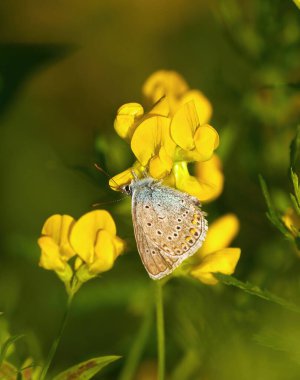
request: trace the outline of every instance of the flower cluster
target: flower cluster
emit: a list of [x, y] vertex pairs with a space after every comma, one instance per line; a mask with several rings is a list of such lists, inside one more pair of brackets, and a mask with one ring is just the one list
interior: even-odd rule
[[[215, 198], [221, 193], [223, 185], [223, 177], [219, 160], [213, 154], [219, 143], [219, 137], [217, 131], [208, 123], [212, 113], [212, 107], [207, 98], [199, 91], [189, 89], [184, 79], [175, 72], [160, 71], [150, 76], [143, 88], [144, 96], [154, 105], [147, 114], [139, 103], [129, 103], [122, 106], [118, 110], [114, 125], [117, 133], [130, 144], [132, 150], [137, 160], [132, 167], [114, 177], [109, 183], [112, 188], [117, 190], [116, 184], [122, 185], [132, 181], [132, 168], [138, 175], [146, 169], [151, 177], [162, 180], [166, 184], [197, 197], [202, 201], [207, 201]], [[196, 162], [196, 177], [190, 175], [187, 166], [189, 162]]]
[[[197, 90], [191, 90], [184, 79], [174, 71], [158, 71], [151, 75], [146, 81], [143, 87], [143, 93], [149, 103], [154, 104], [149, 112], [145, 112], [143, 106], [137, 103], [127, 103], [119, 108], [114, 124], [116, 132], [129, 143], [137, 160], [132, 167], [117, 175], [110, 181], [110, 185], [114, 190], [118, 190], [117, 184], [121, 186], [130, 182], [133, 178], [132, 170], [139, 176], [146, 170], [151, 177], [162, 180], [164, 184], [188, 193], [205, 202], [210, 201], [218, 197], [222, 193], [224, 178], [220, 159], [214, 152], [219, 143], [219, 137], [217, 132], [209, 123], [212, 113], [212, 106], [203, 93]], [[239, 222], [236, 216], [232, 214], [228, 214], [215, 221], [209, 228], [207, 236], [203, 246], [193, 257], [189, 273], [204, 283], [212, 285], [218, 283], [212, 273], [219, 272], [229, 275], [233, 273], [240, 256], [240, 248], [227, 248], [239, 230]], [[190, 175], [187, 165], [195, 161], [195, 176]]]
[[107, 271], [111, 269], [116, 259], [122, 252], [124, 248], [124, 242], [116, 234], [116, 227], [113, 219], [107, 211], [103, 210], [96, 210], [85, 214], [76, 221], [74, 218], [68, 215], [53, 215], [46, 220], [42, 229], [42, 236], [37, 240], [42, 252], [39, 265], [45, 269], [55, 271], [61, 280], [65, 283], [67, 291], [71, 293], [77, 290], [81, 284], [103, 272]]

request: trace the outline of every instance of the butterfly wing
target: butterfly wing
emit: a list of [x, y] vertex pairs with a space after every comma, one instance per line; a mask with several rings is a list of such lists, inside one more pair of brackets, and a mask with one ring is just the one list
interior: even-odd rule
[[206, 235], [207, 225], [204, 214], [199, 207], [199, 202], [196, 198], [189, 195], [162, 185], [155, 183], [153, 185], [139, 188], [134, 192], [132, 202], [132, 212], [134, 229], [138, 250], [143, 263], [150, 277], [154, 279], [159, 279], [171, 273], [184, 260], [195, 253], [200, 247]]

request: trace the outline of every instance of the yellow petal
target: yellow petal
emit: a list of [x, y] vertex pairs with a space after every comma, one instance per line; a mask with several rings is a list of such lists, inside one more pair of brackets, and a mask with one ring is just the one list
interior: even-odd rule
[[227, 247], [228, 247], [237, 234], [239, 229], [239, 221], [237, 217], [233, 214], [226, 214], [218, 219], [213, 223], [209, 226], [205, 241], [200, 249], [197, 253], [197, 256], [203, 258], [211, 253]]
[[53, 240], [60, 248], [61, 255], [65, 256], [67, 258], [71, 258], [75, 253], [71, 246], [69, 242], [69, 238], [70, 232], [72, 227], [75, 222], [74, 218], [68, 215], [60, 215], [56, 214], [48, 218], [44, 224], [42, 231], [42, 235], [50, 236]]
[[170, 172], [172, 168], [173, 162], [171, 159], [163, 159], [162, 160], [160, 156], [156, 156], [152, 157], [149, 163], [149, 172], [150, 176], [154, 178], [159, 179], [166, 177]]
[[109, 186], [110, 186], [112, 190], [119, 191], [120, 191], [122, 186], [129, 183], [133, 180], [132, 168], [130, 168], [120, 173], [113, 177], [109, 180]]
[[110, 186], [112, 190], [119, 191], [121, 187], [129, 183], [134, 179], [133, 172], [139, 177], [142, 177], [144, 172], [145, 172], [146, 168], [141, 165], [137, 160], [132, 167], [124, 171], [113, 177], [109, 180], [109, 186]]
[[127, 103], [120, 107], [118, 110], [116, 118], [115, 117], [114, 127], [119, 136], [124, 139], [130, 140], [134, 131], [135, 127], [135, 123], [144, 113], [143, 107], [137, 103]]
[[176, 179], [176, 188], [181, 191], [185, 192], [196, 197], [200, 200], [202, 201], [203, 195], [206, 192], [203, 192], [203, 188], [199, 182], [195, 177], [189, 175], [189, 176], [180, 177]]
[[104, 230], [98, 232], [96, 241], [95, 246], [95, 252], [94, 257], [92, 262], [88, 263], [89, 269], [91, 273], [95, 274], [104, 272], [109, 270], [112, 268], [116, 255], [114, 243], [111, 234]]
[[196, 130], [200, 125], [195, 105], [192, 101], [187, 103], [180, 107], [174, 115], [172, 119], [170, 128], [172, 138], [176, 144], [180, 147], [185, 150], [190, 150], [195, 147], [194, 138], [194, 134]]
[[171, 173], [163, 179], [163, 183], [165, 186], [174, 187], [175, 189], [176, 185], [175, 176], [172, 170]]
[[125, 248], [125, 244], [124, 240], [123, 240], [117, 236], [115, 236], [113, 240], [113, 242], [115, 249], [115, 258], [116, 258], [121, 254], [122, 254]]
[[238, 248], [226, 248], [206, 256], [202, 261], [195, 269], [191, 271], [191, 274], [202, 282], [206, 284], [213, 285], [218, 282], [212, 273], [221, 273], [231, 275], [234, 271], [238, 261], [240, 257], [241, 250]]
[[153, 103], [157, 102], [161, 98], [166, 95], [175, 98], [183, 94], [188, 90], [188, 86], [184, 79], [181, 75], [174, 71], [161, 70], [153, 73], [146, 81], [143, 86], [142, 90], [144, 95]]
[[159, 155], [152, 157], [149, 163], [149, 172], [150, 176], [157, 179], [161, 179], [165, 177], [169, 174], [171, 170], [173, 165], [173, 161], [172, 160], [168, 155], [164, 147], [160, 147], [162, 148], [159, 151]]
[[199, 153], [196, 148], [194, 148], [190, 150], [185, 150], [177, 146], [174, 157], [174, 161], [179, 161], [179, 162], [183, 161], [188, 162], [197, 162], [202, 160], [203, 156], [200, 154]]
[[105, 210], [94, 210], [82, 216], [75, 224], [72, 229], [70, 239], [72, 246], [76, 252], [85, 262], [89, 263], [93, 262], [94, 258], [94, 247], [98, 232], [101, 230], [106, 230], [110, 235], [115, 236], [116, 234], [116, 227], [113, 219], [109, 213]]
[[154, 116], [148, 118], [141, 123], [136, 129], [132, 137], [131, 144], [131, 148], [141, 165], [146, 166], [151, 158], [155, 155], [163, 142], [164, 137], [169, 134], [169, 119], [165, 117]]
[[217, 147], [219, 143], [219, 136], [217, 132], [214, 128], [207, 124], [200, 126], [196, 131], [194, 137], [195, 145], [197, 150], [201, 157], [200, 161], [205, 161], [211, 158], [213, 152]]
[[224, 180], [224, 176], [222, 170], [222, 166], [221, 161], [215, 153], [210, 160], [202, 162], [197, 162], [195, 166], [195, 176], [199, 182], [201, 187], [201, 196], [199, 199], [206, 202], [212, 200], [216, 198], [221, 194], [223, 190]]
[[60, 253], [59, 247], [58, 246], [51, 237], [45, 236], [38, 238], [38, 243], [42, 251], [41, 254], [39, 265], [45, 269], [50, 270], [59, 271], [63, 271], [66, 265], [66, 263], [63, 259]]
[[174, 174], [175, 180], [175, 186], [177, 189], [190, 194], [196, 197], [200, 200], [202, 200], [204, 194], [205, 196], [205, 193], [202, 186], [196, 178], [190, 175], [188, 170], [187, 163], [183, 161], [184, 162], [177, 162], [174, 164], [172, 173]]
[[212, 106], [209, 100], [205, 97], [203, 93], [197, 90], [188, 90], [183, 96], [180, 101], [180, 105], [182, 105], [191, 101], [194, 103], [200, 124], [200, 125], [208, 123], [212, 115]]
[[161, 116], [168, 117], [170, 112], [170, 108], [168, 98], [164, 97], [162, 97], [157, 101], [149, 112], [150, 113], [148, 114]]

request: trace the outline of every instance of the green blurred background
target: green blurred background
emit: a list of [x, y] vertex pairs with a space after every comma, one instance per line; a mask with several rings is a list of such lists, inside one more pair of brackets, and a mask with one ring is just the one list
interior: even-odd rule
[[[233, 245], [243, 248], [236, 276], [300, 304], [300, 253], [270, 225], [265, 215], [266, 208], [258, 181], [259, 172], [267, 180], [277, 207], [284, 212], [288, 205], [287, 193], [291, 190], [288, 178], [289, 146], [300, 118], [300, 11], [292, 1], [267, 0], [173, 1], [58, 1], [5, 1], [0, 2], [0, 91], [1, 209], [0, 310], [5, 313], [0, 318], [0, 341], [8, 334], [26, 334], [16, 345], [10, 360], [19, 366], [29, 355], [39, 362], [46, 354], [58, 328], [66, 302], [66, 295], [62, 284], [53, 273], [38, 267], [39, 249], [36, 242], [45, 219], [54, 213], [67, 214], [77, 217], [92, 209], [92, 203], [110, 201], [121, 197], [108, 188], [107, 179], [92, 167], [96, 161], [113, 175], [129, 167], [134, 160], [129, 148], [114, 132], [113, 119], [119, 106], [130, 101], [142, 102], [141, 87], [146, 78], [157, 69], [172, 69], [181, 73], [192, 87], [202, 90], [211, 101], [214, 109], [212, 124], [220, 133], [221, 143], [218, 151], [223, 161], [226, 182], [224, 192], [218, 200], [206, 206], [210, 220], [228, 212], [234, 212], [240, 219], [242, 230]], [[167, 371], [171, 380], [300, 379], [300, 316], [235, 289], [220, 285], [216, 287], [195, 286], [180, 280], [172, 280], [165, 289], [166, 313]], [[52, 374], [94, 356], [117, 354], [124, 357], [94, 378], [117, 379], [153, 296], [153, 287], [136, 252], [129, 212], [129, 201], [102, 206], [111, 211], [117, 223], [118, 234], [128, 242], [128, 252], [118, 259], [114, 269], [83, 287], [75, 300], [71, 317], [52, 367]], [[137, 380], [156, 379], [151, 375], [156, 357], [155, 327], [153, 323], [144, 349]]]

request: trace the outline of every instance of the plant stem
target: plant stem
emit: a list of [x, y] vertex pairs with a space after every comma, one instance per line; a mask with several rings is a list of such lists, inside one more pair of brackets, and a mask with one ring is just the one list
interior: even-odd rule
[[140, 327], [136, 337], [132, 345], [126, 361], [119, 378], [119, 380], [132, 380], [144, 349], [147, 339], [149, 335], [152, 324], [153, 317], [152, 312], [153, 314], [153, 305], [151, 304], [147, 309]]
[[45, 363], [39, 376], [39, 380], [43, 380], [45, 379], [50, 366], [53, 359], [57, 350], [59, 344], [67, 322], [69, 315], [74, 294], [71, 293], [69, 296], [66, 309], [56, 338], [53, 342], [47, 358]]
[[157, 281], [156, 286], [156, 313], [157, 333], [157, 337], [158, 359], [158, 380], [164, 380], [165, 376], [165, 342], [164, 321], [163, 298], [163, 289], [162, 291], [163, 284], [159, 281]]

